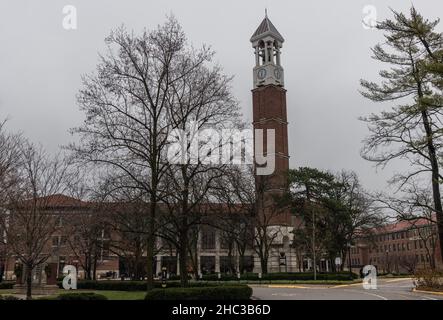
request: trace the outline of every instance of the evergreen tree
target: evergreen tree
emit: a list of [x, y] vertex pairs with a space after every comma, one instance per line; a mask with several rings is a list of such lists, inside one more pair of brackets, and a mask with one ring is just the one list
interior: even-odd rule
[[383, 81], [379, 84], [365, 80], [361, 81], [363, 95], [375, 102], [388, 102], [396, 104], [388, 110], [362, 119], [368, 123], [371, 134], [365, 141], [365, 145], [362, 152], [364, 158], [383, 166], [395, 159], [407, 159], [411, 165], [411, 171], [405, 174], [397, 174], [391, 182], [400, 184], [400, 189], [410, 181], [428, 173], [432, 186], [433, 206], [436, 213], [439, 233], [440, 247], [443, 254], [443, 212], [440, 189], [441, 176], [439, 155], [442, 143], [442, 79], [443, 35], [434, 30], [439, 20], [430, 21], [423, 18], [413, 7], [409, 16], [393, 11], [394, 19], [388, 19], [380, 23], [377, 28], [385, 33], [385, 43], [376, 45], [372, 50], [374, 59], [389, 65], [390, 69], [379, 71]]

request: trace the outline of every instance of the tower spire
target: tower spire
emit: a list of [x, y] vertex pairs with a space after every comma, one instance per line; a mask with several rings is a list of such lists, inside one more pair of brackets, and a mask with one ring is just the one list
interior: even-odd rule
[[268, 18], [267, 12], [267, 8], [265, 6], [265, 18]]

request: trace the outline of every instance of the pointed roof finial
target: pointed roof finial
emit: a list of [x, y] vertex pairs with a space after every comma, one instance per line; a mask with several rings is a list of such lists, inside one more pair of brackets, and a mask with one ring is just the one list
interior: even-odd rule
[[267, 8], [265, 8], [265, 17], [257, 29], [252, 36], [250, 40], [252, 42], [256, 41], [268, 35], [272, 36], [273, 37], [281, 42], [284, 42], [284, 39], [269, 19], [267, 15]]

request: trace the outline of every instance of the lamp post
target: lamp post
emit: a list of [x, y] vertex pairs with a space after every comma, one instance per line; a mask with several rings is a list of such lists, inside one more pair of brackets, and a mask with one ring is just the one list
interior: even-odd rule
[[389, 254], [388, 252], [390, 251], [386, 250], [386, 270], [387, 268], [386, 272], [389, 273], [390, 273], [389, 262]]
[[352, 281], [352, 271], [351, 256], [351, 242], [348, 242], [348, 258], [349, 262], [348, 260], [349, 271], [351, 278]]

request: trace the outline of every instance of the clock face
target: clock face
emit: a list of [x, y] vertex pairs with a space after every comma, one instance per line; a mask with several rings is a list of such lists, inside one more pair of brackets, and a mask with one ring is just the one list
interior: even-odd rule
[[266, 69], [262, 68], [260, 70], [259, 68], [257, 75], [259, 79], [263, 79], [265, 78], [267, 73]]
[[275, 69], [274, 71], [274, 75], [276, 79], [280, 79], [281, 77], [281, 73], [280, 69]]

